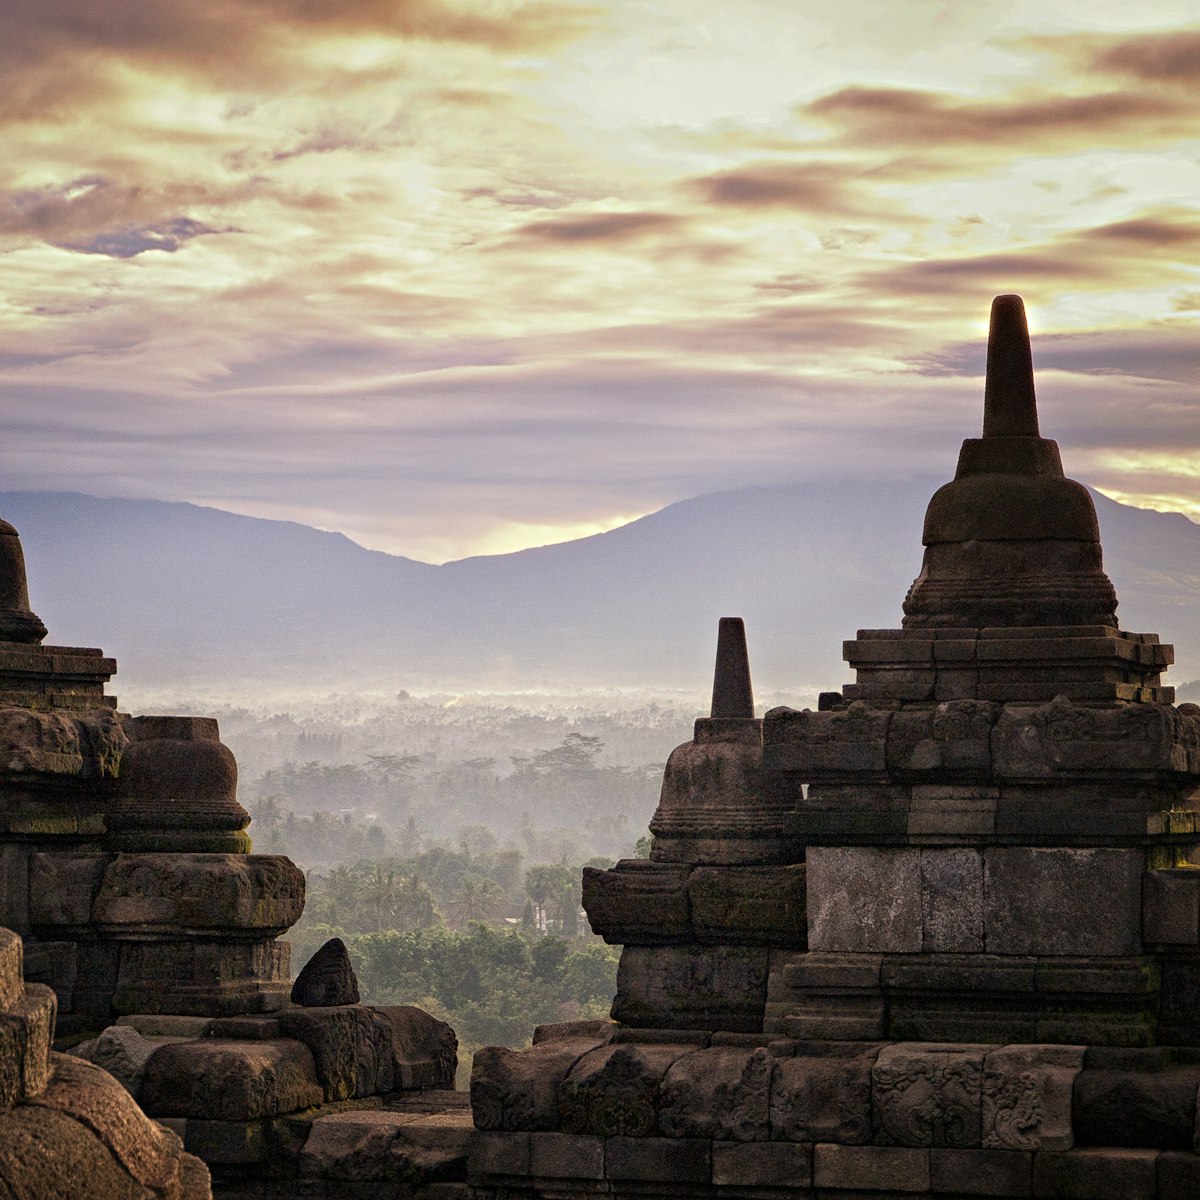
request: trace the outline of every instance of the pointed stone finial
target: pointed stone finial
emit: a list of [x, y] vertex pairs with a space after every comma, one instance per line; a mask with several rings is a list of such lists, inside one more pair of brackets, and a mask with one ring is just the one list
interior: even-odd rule
[[0, 520], [0, 641], [34, 644], [40, 644], [47, 634], [46, 626], [30, 609], [24, 558], [19, 536], [15, 528], [7, 522]]
[[711, 718], [754, 718], [754, 706], [743, 618], [721, 617], [719, 624], [711, 713]]
[[1028, 328], [1023, 302], [1019, 295], [995, 296], [991, 309], [987, 357], [983, 434], [984, 438], [1017, 436], [1040, 437], [1039, 431]]

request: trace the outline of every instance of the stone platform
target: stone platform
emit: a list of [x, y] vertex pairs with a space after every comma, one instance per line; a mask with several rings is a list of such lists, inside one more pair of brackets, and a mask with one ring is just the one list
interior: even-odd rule
[[783, 1198], [950, 1197], [1083, 1197], [1087, 1200], [1194, 1200], [1200, 1193], [1199, 1050], [1127, 1049], [1075, 1045], [809, 1041], [761, 1036], [664, 1030], [590, 1029], [570, 1025], [540, 1029], [535, 1047], [522, 1055], [494, 1050], [477, 1055], [471, 1093], [478, 1133], [469, 1160], [475, 1200], [557, 1200], [567, 1196]]

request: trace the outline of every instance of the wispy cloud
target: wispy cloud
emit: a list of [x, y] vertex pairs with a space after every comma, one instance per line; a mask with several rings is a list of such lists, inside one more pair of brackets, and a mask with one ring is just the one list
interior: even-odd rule
[[[192, 499], [334, 526], [398, 551], [441, 558], [494, 544], [498, 529], [586, 528], [700, 491], [804, 475], [935, 469], [977, 417], [983, 321], [993, 291], [1026, 292], [1045, 378], [1046, 427], [1124, 494], [1136, 495], [1150, 459], [1188, 436], [1196, 384], [1188, 361], [1199, 327], [1197, 29], [1175, 29], [1169, 0], [1145, 0], [1136, 29], [1079, 0], [1053, 15], [1033, 0], [883, 9], [861, 0], [820, 11], [774, 0], [733, 8], [716, 0], [494, 0], [218, 0], [199, 6], [178, 0], [12, 0], [0, 13], [0, 374], [6, 424], [0, 452], [6, 483]], [[1162, 435], [1137, 423], [1150, 410]]]

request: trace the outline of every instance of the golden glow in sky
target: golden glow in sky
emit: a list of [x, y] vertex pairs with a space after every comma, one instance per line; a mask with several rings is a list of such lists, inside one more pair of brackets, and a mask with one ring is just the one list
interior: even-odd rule
[[806, 478], [952, 472], [957, 443], [980, 424], [984, 323], [993, 293], [1022, 292], [1030, 312], [1044, 433], [1060, 441], [1069, 473], [1131, 502], [1199, 513], [1200, 24], [1186, 3], [864, 1], [819, 6], [784, 0], [208, 0], [9, 0], [0, 13], [0, 489], [57, 489], [196, 502], [339, 529], [367, 545], [430, 560], [503, 551], [602, 530], [691, 494]]

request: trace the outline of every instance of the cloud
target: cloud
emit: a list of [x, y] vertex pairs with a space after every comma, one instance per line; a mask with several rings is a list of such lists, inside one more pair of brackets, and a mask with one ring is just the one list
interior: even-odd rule
[[[1108, 376], [1116, 378], [1169, 381], [1195, 385], [1200, 379], [1200, 359], [1197, 355], [1197, 329], [1193, 324], [1182, 323], [1135, 330], [1113, 329], [1071, 334], [1048, 334], [1034, 337], [1034, 368], [1039, 372], [1050, 370], [1083, 376]], [[934, 374], [983, 376], [986, 360], [986, 347], [978, 341], [951, 344], [924, 360], [923, 368]]]
[[38, 121], [138, 89], [138, 73], [189, 74], [195, 79], [248, 95], [277, 93], [280, 88], [314, 83], [309, 53], [320, 53], [330, 38], [388, 39], [415, 44], [462, 45], [501, 55], [548, 52], [582, 35], [597, 20], [599, 10], [583, 3], [553, 3], [548, 0], [503, 0], [484, 11], [470, 0], [209, 0], [201, 5], [184, 0], [126, 0], [101, 5], [89, 0], [7, 0], [0, 11], [0, 69], [5, 85], [0, 95], [0, 118]]
[[63, 249], [118, 258], [131, 258], [150, 250], [174, 252], [190, 240], [200, 236], [233, 231], [231, 227], [218, 228], [189, 216], [160, 216], [183, 201], [183, 191], [190, 191], [195, 202], [211, 200], [203, 188], [157, 190], [87, 175], [60, 186], [11, 192], [0, 195], [0, 239], [19, 240], [36, 239]]
[[1129, 143], [1143, 138], [1192, 137], [1198, 106], [1194, 100], [1127, 89], [1073, 95], [1043, 90], [979, 100], [926, 90], [853, 86], [839, 89], [799, 108], [798, 116], [833, 127], [835, 145], [885, 151], [894, 156], [908, 149], [930, 159], [966, 150], [972, 158], [995, 158], [998, 152], [1042, 153], [1066, 146], [1078, 149], [1083, 132], [1095, 144]]
[[1152, 274], [1160, 281], [1193, 278], [1188, 261], [1181, 260], [1181, 252], [1200, 252], [1200, 212], [1176, 207], [1086, 229], [1068, 231], [1039, 243], [1001, 252], [919, 260], [865, 275], [860, 282], [864, 288], [880, 288], [895, 294], [934, 296], [953, 304], [963, 295], [986, 295], [1014, 291], [1041, 296], [1072, 289], [1103, 291], [1136, 286]]
[[677, 231], [683, 227], [684, 220], [676, 215], [658, 212], [603, 212], [560, 216], [527, 223], [512, 230], [511, 239], [556, 244], [622, 244]]
[[195, 237], [229, 231], [216, 229], [188, 218], [176, 218], [163, 224], [107, 230], [86, 241], [65, 241], [57, 244], [66, 249], [82, 253], [105, 255], [112, 258], [127, 259], [149, 251], [175, 252], [184, 244]]
[[1107, 45], [1096, 51], [1091, 63], [1092, 69], [1104, 73], [1121, 73], [1144, 82], [1186, 86], [1200, 80], [1200, 29], [1175, 29], [1169, 32], [1148, 34], [1117, 40], [1109, 39]]
[[852, 193], [852, 184], [862, 170], [844, 165], [815, 162], [761, 161], [690, 180], [687, 187], [706, 203], [733, 208], [802, 210], [826, 214], [834, 213], [845, 214], [859, 211], [862, 201]]

